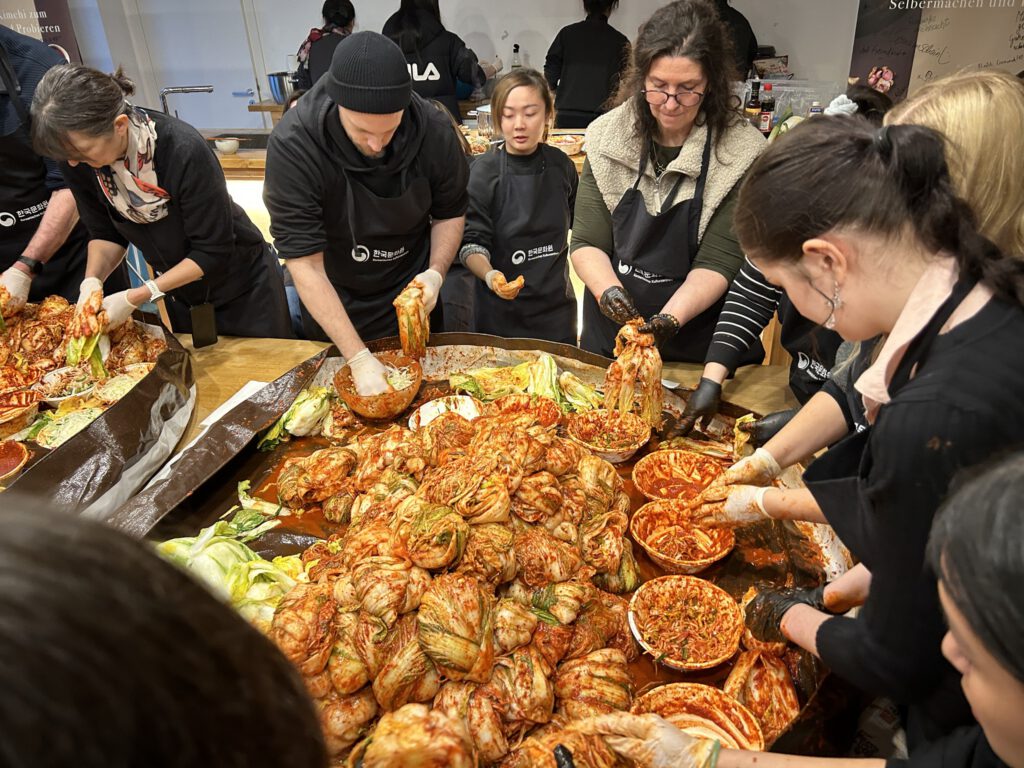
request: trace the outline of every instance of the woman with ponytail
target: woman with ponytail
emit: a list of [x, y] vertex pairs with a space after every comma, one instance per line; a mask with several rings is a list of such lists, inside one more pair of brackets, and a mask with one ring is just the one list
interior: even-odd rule
[[167, 295], [166, 308], [174, 330], [216, 339], [216, 335], [293, 338], [281, 270], [276, 255], [242, 209], [229, 196], [221, 167], [208, 143], [191, 126], [170, 116], [136, 107], [128, 101], [134, 87], [120, 70], [112, 76], [82, 65], [66, 65], [50, 69], [36, 88], [31, 111], [33, 145], [39, 154], [62, 161], [62, 171], [90, 234], [86, 275], [80, 287], [80, 306], [102, 287], [102, 281], [123, 262], [128, 244], [137, 246], [158, 276], [139, 287], [107, 295], [102, 303], [112, 329], [124, 323], [140, 305]]
[[763, 592], [748, 610], [748, 619], [761, 637], [787, 638], [815, 654], [839, 674], [872, 693], [885, 694], [908, 708], [908, 736], [914, 745], [971, 719], [954, 671], [938, 654], [943, 625], [933, 574], [923, 564], [928, 530], [954, 474], [1024, 440], [1024, 357], [1015, 353], [1024, 334], [1024, 263], [1004, 253], [978, 231], [974, 213], [957, 194], [945, 162], [943, 136], [928, 128], [911, 125], [873, 126], [862, 120], [815, 118], [774, 144], [753, 166], [740, 193], [734, 228], [747, 255], [771, 282], [785, 290], [801, 313], [853, 342], [885, 337], [873, 363], [856, 382], [870, 427], [845, 438], [814, 463], [805, 475], [807, 490], [784, 492], [746, 486], [710, 489], [702, 511], [709, 523], [736, 525], [771, 517], [828, 521], [871, 576], [866, 601], [856, 619], [829, 614], [822, 590]]

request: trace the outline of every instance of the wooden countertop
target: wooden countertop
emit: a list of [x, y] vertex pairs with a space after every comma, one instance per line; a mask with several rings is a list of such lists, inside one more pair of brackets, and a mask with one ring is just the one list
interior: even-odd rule
[[[318, 353], [328, 345], [318, 342], [289, 340], [222, 337], [216, 345], [195, 350], [192, 346], [191, 335], [178, 333], [178, 339], [193, 357], [197, 391], [196, 407], [188, 429], [179, 448], [191, 441], [198, 432], [202, 421], [250, 380], [270, 382], [300, 363]], [[777, 365], [747, 366], [739, 371], [734, 379], [725, 384], [723, 398], [749, 410], [764, 413], [795, 406], [796, 402], [788, 388], [788, 368]], [[670, 364], [665, 366], [663, 377], [691, 388], [699, 381], [702, 366], [690, 364]]]

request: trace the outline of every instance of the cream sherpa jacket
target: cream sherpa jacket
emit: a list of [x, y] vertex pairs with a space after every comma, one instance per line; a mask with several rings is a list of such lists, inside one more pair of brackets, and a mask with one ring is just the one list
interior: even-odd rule
[[[610, 212], [615, 209], [623, 194], [636, 182], [641, 154], [640, 140], [633, 132], [635, 120], [632, 103], [626, 102], [598, 118], [589, 127], [586, 134], [587, 156], [598, 187]], [[713, 213], [767, 145], [761, 133], [746, 121], [742, 120], [729, 127], [712, 147], [699, 230], [701, 240]], [[656, 179], [652, 165], [648, 163], [639, 186], [650, 214], [659, 213], [664, 200], [681, 174], [686, 176], [676, 197], [676, 204], [693, 198], [708, 128], [698, 124], [692, 129], [677, 158], [670, 163], [660, 178]]]

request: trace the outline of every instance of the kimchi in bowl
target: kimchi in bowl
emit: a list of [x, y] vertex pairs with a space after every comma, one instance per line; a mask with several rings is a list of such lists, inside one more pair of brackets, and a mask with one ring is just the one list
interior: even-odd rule
[[352, 377], [350, 366], [346, 363], [336, 373], [334, 379], [335, 387], [340, 398], [352, 411], [367, 419], [376, 420], [391, 419], [403, 412], [411, 405], [419, 390], [423, 377], [421, 364], [416, 360], [397, 351], [374, 353], [376, 358], [389, 370], [389, 384], [393, 386], [393, 391], [371, 396], [362, 396], [357, 393]]
[[735, 546], [735, 535], [732, 529], [726, 528], [707, 529], [695, 525], [684, 502], [664, 500], [645, 504], [631, 517], [630, 530], [633, 538], [647, 553], [651, 560], [668, 572], [674, 574], [694, 574], [704, 570], [728, 555]]
[[650, 500], [675, 500], [692, 501], [723, 472], [723, 465], [717, 460], [693, 451], [683, 450], [661, 450], [648, 454], [635, 465], [632, 474], [634, 485]]
[[645, 651], [667, 666], [683, 671], [694, 671], [714, 668], [736, 654], [744, 626], [743, 615], [737, 602], [725, 591], [705, 580], [685, 575], [673, 575], [656, 578], [646, 582], [635, 592], [629, 603], [628, 621], [632, 632]]
[[567, 420], [567, 434], [572, 440], [583, 446], [599, 457], [611, 463], [622, 463], [629, 459], [646, 444], [650, 437], [651, 427], [643, 418], [635, 414], [600, 409], [572, 414]]
[[757, 719], [751, 711], [721, 690], [707, 685], [692, 683], [675, 683], [661, 686], [637, 698], [630, 711], [638, 715], [653, 713], [659, 715], [692, 737], [719, 740], [722, 748], [755, 751], [763, 751], [765, 747], [764, 737]]

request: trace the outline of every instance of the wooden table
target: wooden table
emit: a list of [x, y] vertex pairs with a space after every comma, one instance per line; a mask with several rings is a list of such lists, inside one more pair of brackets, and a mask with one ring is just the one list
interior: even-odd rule
[[[197, 399], [194, 413], [180, 447], [188, 443], [200, 430], [199, 424], [211, 413], [250, 380], [269, 382], [329, 346], [319, 342], [288, 340], [221, 337], [218, 344], [196, 350], [192, 346], [190, 334], [178, 334], [178, 339], [193, 357], [197, 391]], [[795, 406], [796, 402], [788, 388], [788, 368], [771, 364], [767, 366], [750, 366], [740, 369], [735, 379], [725, 384], [724, 398], [744, 408], [764, 413]], [[702, 366], [687, 364], [670, 364], [665, 366], [664, 377], [692, 389], [699, 380]]]

